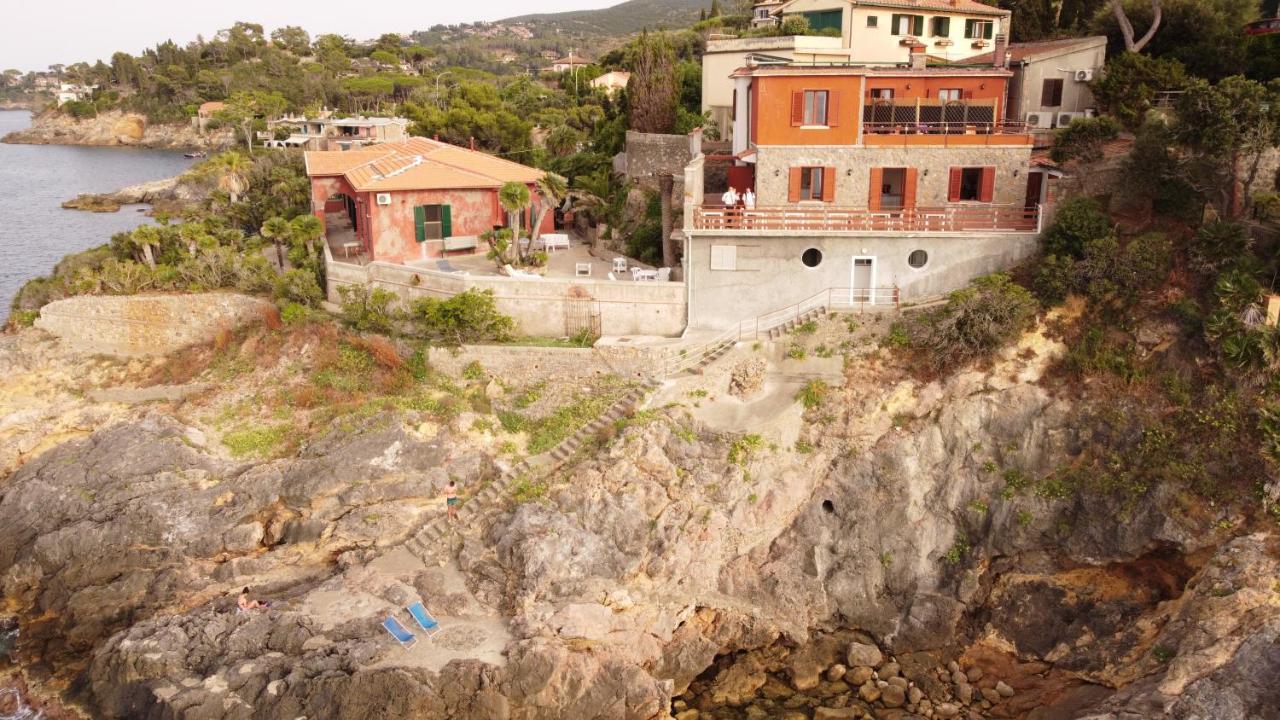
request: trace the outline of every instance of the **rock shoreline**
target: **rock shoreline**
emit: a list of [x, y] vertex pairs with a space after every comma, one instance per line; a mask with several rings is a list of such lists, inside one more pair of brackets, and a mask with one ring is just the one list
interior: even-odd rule
[[231, 135], [225, 131], [202, 133], [188, 124], [153, 124], [140, 114], [109, 111], [92, 118], [78, 119], [55, 112], [46, 112], [34, 117], [31, 126], [5, 135], [0, 142], [15, 144], [40, 144], [115, 147], [130, 147], [171, 150], [219, 150], [232, 144]]
[[110, 213], [119, 211], [123, 206], [145, 204], [156, 206], [165, 209], [173, 205], [181, 205], [202, 200], [206, 193], [191, 183], [184, 181], [184, 175], [169, 178], [130, 185], [110, 193], [85, 193], [62, 203], [62, 208], [101, 213]]

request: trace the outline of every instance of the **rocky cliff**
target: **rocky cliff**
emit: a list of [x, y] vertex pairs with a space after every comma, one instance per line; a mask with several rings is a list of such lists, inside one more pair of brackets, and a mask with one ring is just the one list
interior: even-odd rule
[[220, 131], [201, 133], [189, 124], [152, 124], [142, 115], [117, 111], [104, 112], [93, 118], [79, 119], [51, 110], [34, 117], [30, 127], [6, 135], [0, 142], [27, 144], [49, 144], [138, 147], [177, 150], [198, 149], [215, 150], [231, 146], [232, 140], [230, 132]]
[[[703, 373], [666, 384], [640, 413], [602, 431], [552, 472], [523, 477], [437, 543], [403, 543], [440, 511], [439, 490], [452, 478], [470, 493], [508, 462], [505, 431], [473, 412], [443, 418], [405, 407], [374, 405], [357, 421], [336, 421], [292, 453], [268, 462], [235, 458], [214, 440], [226, 407], [261, 402], [263, 388], [307, 374], [314, 343], [292, 340], [277, 366], [225, 381], [234, 354], [196, 377], [215, 389], [172, 402], [133, 404], [84, 389], [136, 382], [143, 361], [84, 363], [35, 331], [5, 339], [0, 397], [16, 398], [9, 413], [65, 429], [57, 439], [42, 437], [17, 420], [0, 429], [12, 473], [0, 482], [0, 588], [23, 629], [16, 657], [50, 688], [64, 687], [97, 717], [258, 718], [767, 718], [1279, 718], [1276, 687], [1280, 548], [1269, 527], [1236, 507], [1195, 502], [1173, 484], [1156, 488], [1138, 503], [1041, 482], [1092, 442], [1086, 407], [1042, 378], [1065, 348], [1037, 331], [991, 366], [929, 383], [917, 379], [838, 318], [819, 331], [848, 344], [847, 358], [797, 360], [782, 347], [740, 347]], [[421, 598], [443, 628], [411, 648], [399, 648], [378, 624], [390, 614], [416, 630], [401, 608]], [[233, 597], [245, 584], [274, 602], [266, 612], [236, 613]], [[477, 379], [467, 371], [498, 405], [511, 378]], [[511, 386], [511, 407], [546, 401]], [[747, 367], [756, 381], [734, 383], [735, 368]], [[543, 382], [537, 397], [572, 390]]]

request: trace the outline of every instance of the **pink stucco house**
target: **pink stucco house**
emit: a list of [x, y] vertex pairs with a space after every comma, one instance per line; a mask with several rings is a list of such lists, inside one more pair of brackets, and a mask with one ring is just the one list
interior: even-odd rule
[[[451, 252], [478, 251], [480, 234], [506, 223], [506, 214], [498, 200], [499, 189], [508, 182], [524, 183], [532, 192], [543, 171], [480, 152], [429, 139], [419, 137], [349, 151], [312, 151], [305, 154], [307, 173], [311, 181], [312, 211], [324, 221], [329, 245], [339, 257], [355, 255], [366, 260], [401, 263], [443, 256]], [[550, 213], [541, 229], [545, 233], [554, 229]], [[528, 213], [521, 226], [529, 227]]]

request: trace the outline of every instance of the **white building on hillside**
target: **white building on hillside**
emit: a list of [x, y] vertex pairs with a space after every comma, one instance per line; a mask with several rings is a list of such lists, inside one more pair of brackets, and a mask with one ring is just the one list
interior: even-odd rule
[[996, 35], [1007, 32], [1011, 12], [974, 0], [790, 0], [777, 11], [783, 19], [792, 16], [804, 16], [814, 32], [828, 31], [839, 34], [844, 47], [852, 50], [852, 62], [867, 64], [908, 63], [912, 46], [923, 45], [928, 56], [949, 60], [960, 60], [993, 47]]

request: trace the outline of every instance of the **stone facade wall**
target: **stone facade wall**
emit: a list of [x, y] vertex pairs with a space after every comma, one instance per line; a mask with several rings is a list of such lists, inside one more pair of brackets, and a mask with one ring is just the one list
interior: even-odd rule
[[756, 179], [757, 204], [762, 207], [788, 205], [789, 172], [792, 167], [815, 166], [836, 168], [834, 206], [862, 208], [869, 204], [870, 168], [918, 168], [917, 207], [934, 207], [948, 205], [949, 168], [992, 166], [997, 167], [993, 203], [1000, 205], [1021, 205], [1025, 200], [1031, 147], [1020, 146], [921, 147], [876, 147], [820, 146], [801, 147], [759, 146]]
[[560, 337], [572, 334], [589, 321], [604, 335], [676, 336], [682, 333], [686, 322], [685, 284], [680, 282], [652, 283], [617, 282], [564, 278], [523, 279], [494, 276], [466, 276], [446, 274], [426, 269], [375, 262], [364, 267], [330, 260], [328, 266], [328, 296], [331, 301], [339, 302], [338, 288], [344, 285], [367, 285], [389, 290], [408, 302], [420, 297], [446, 298], [472, 288], [493, 291], [498, 310], [514, 318], [522, 333], [533, 336]]
[[[938, 296], [962, 287], [976, 277], [1008, 267], [1034, 254], [1038, 246], [1037, 234], [907, 233], [896, 235], [865, 233], [840, 235], [812, 232], [738, 234], [694, 231], [689, 242], [690, 257], [686, 260], [691, 288], [689, 327], [722, 329], [805, 300], [829, 288], [851, 288], [854, 257], [874, 258], [873, 288], [897, 286], [904, 304]], [[731, 245], [736, 248], [736, 270], [710, 270], [711, 246]], [[810, 247], [822, 252], [821, 262], [815, 267], [807, 267], [800, 258]], [[911, 268], [906, 259], [915, 250], [924, 250], [929, 258], [922, 268]]]
[[656, 192], [658, 188], [658, 175], [669, 174], [675, 177], [677, 198], [683, 191], [682, 182], [684, 168], [692, 158], [690, 139], [685, 135], [643, 133], [628, 131], [626, 135], [626, 177], [648, 190]]
[[56, 336], [77, 351], [131, 357], [165, 355], [183, 348], [213, 340], [219, 332], [233, 330], [262, 320], [266, 314], [276, 312], [275, 305], [261, 299], [230, 293], [206, 293], [190, 295], [79, 296], [53, 302], [43, 307], [35, 326]]
[[544, 348], [538, 347], [469, 345], [458, 348], [430, 348], [427, 358], [433, 367], [451, 374], [458, 374], [472, 362], [478, 363], [487, 371], [499, 377], [552, 377], [562, 381], [586, 380], [606, 375], [616, 375], [624, 378], [640, 380], [657, 376], [661, 368], [662, 348], [656, 345], [634, 345], [603, 344], [592, 348]]

